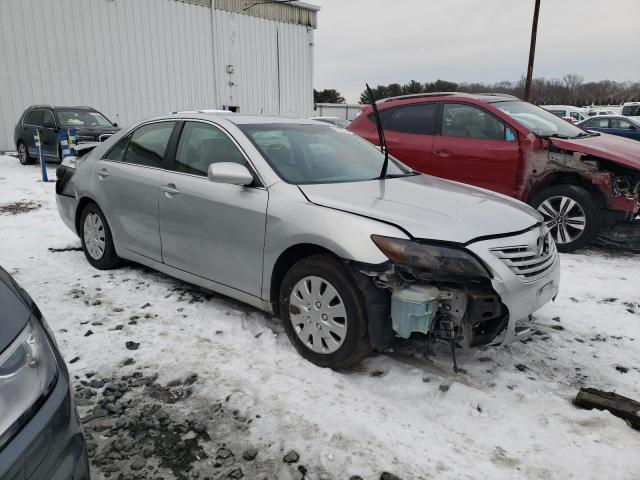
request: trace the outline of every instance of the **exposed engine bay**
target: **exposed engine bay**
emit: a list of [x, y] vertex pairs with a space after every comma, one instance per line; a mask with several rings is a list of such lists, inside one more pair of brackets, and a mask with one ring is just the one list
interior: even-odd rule
[[[357, 265], [360, 272], [370, 277], [377, 288], [387, 292], [389, 307], [390, 328], [396, 337], [407, 338], [413, 333], [422, 333], [433, 339], [457, 344], [466, 347], [475, 347], [491, 343], [505, 328], [508, 322], [508, 311], [501, 301], [499, 296], [492, 288], [490, 282], [476, 280], [462, 281], [456, 279], [445, 281], [434, 278], [429, 272], [387, 261], [384, 271], [367, 269], [365, 265]], [[376, 345], [378, 339], [372, 338], [372, 342]]]

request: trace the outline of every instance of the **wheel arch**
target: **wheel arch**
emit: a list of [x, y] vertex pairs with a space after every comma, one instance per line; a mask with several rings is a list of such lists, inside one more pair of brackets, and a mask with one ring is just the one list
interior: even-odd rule
[[598, 204], [602, 207], [606, 206], [606, 202], [602, 191], [587, 178], [575, 172], [565, 172], [560, 171], [556, 172], [553, 172], [548, 175], [541, 181], [536, 184], [529, 192], [525, 201], [529, 204], [540, 192], [549, 187], [563, 185], [574, 186], [582, 188], [591, 194], [596, 199]]
[[281, 285], [285, 275], [294, 264], [307, 257], [320, 254], [326, 254], [334, 257], [339, 258], [336, 254], [327, 248], [313, 243], [298, 243], [287, 248], [281, 253], [275, 262], [271, 274], [271, 279], [269, 287], [270, 299], [274, 314], [279, 314], [279, 293]]
[[76, 209], [74, 223], [76, 232], [80, 237], [80, 222], [83, 211], [88, 204], [93, 203], [99, 208], [100, 208], [97, 202], [93, 198], [86, 196], [79, 199], [78, 205]]

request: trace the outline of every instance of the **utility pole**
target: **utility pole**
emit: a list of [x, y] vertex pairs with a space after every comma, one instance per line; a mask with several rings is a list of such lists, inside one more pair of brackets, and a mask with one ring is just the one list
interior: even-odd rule
[[535, 51], [537, 32], [537, 28], [540, 5], [540, 0], [535, 0], [535, 4], [532, 28], [531, 35], [531, 39], [529, 56], [527, 74], [525, 86], [524, 100], [530, 102], [531, 100], [531, 92], [533, 73], [533, 67], [535, 55]]

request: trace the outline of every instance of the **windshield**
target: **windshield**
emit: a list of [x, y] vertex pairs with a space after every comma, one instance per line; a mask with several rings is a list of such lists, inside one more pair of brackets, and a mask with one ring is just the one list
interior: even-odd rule
[[640, 104], [638, 105], [628, 105], [623, 107], [622, 111], [622, 115], [629, 116], [640, 116]]
[[78, 127], [89, 126], [93, 127], [98, 126], [112, 126], [112, 123], [100, 113], [96, 111], [86, 110], [57, 110], [56, 113], [59, 125], [66, 127]]
[[544, 109], [526, 102], [518, 101], [510, 101], [506, 102], [497, 102], [493, 104], [494, 106], [502, 111], [531, 131], [540, 136], [554, 136], [570, 138], [574, 138], [588, 135], [588, 133], [565, 120]]
[[[289, 183], [304, 184], [365, 181], [378, 178], [381, 172], [384, 156], [378, 148], [350, 132], [330, 125], [288, 124], [248, 124], [238, 126], [252, 141], [279, 176]], [[390, 156], [387, 172], [388, 177], [411, 175], [415, 174], [411, 170]]]

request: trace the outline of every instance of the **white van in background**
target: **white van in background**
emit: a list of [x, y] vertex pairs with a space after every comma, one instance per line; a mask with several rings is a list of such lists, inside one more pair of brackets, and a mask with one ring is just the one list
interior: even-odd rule
[[566, 105], [541, 105], [541, 107], [559, 117], [564, 118], [570, 120], [575, 123], [585, 120], [589, 117], [585, 109], [577, 107]]
[[640, 120], [640, 102], [627, 102], [623, 104], [622, 111], [622, 115], [638, 120]]

